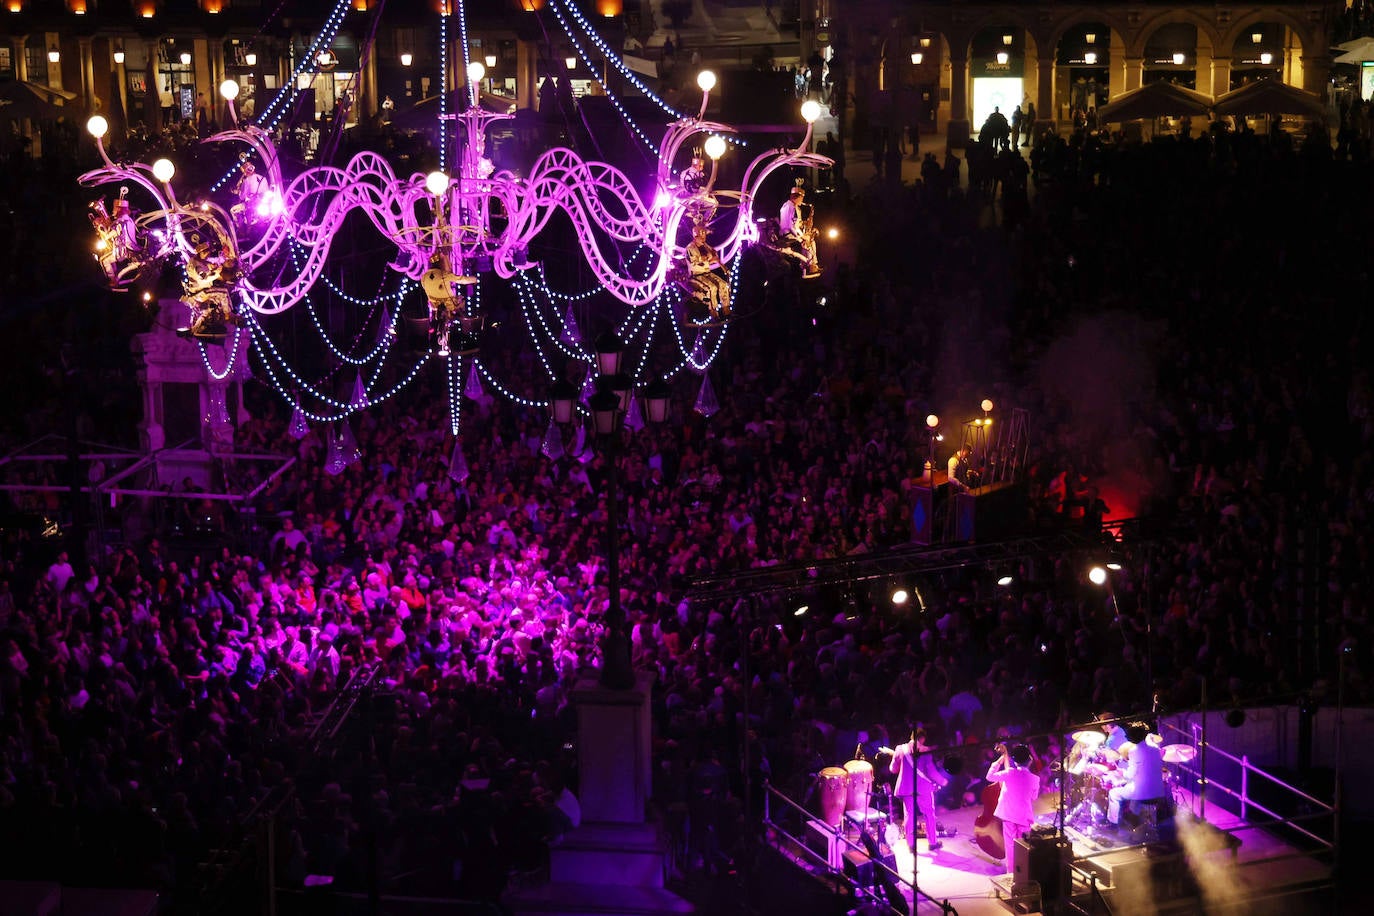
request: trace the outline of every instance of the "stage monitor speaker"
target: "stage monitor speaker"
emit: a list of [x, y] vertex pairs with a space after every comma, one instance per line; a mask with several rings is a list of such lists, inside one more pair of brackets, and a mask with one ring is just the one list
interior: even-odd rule
[[1013, 883], [1018, 886], [1034, 881], [1040, 886], [1042, 901], [1049, 902], [1072, 897], [1072, 886], [1070, 868], [1072, 857], [1072, 846], [1066, 838], [1051, 834], [1029, 834], [1017, 840], [1013, 852]]

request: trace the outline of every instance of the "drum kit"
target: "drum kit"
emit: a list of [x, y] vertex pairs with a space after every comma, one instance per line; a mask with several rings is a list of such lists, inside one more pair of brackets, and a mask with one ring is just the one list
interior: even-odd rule
[[[1125, 772], [1133, 745], [1128, 742], [1116, 750], [1106, 747], [1107, 736], [1098, 730], [1085, 730], [1072, 733], [1073, 747], [1066, 760], [1063, 770], [1061, 787], [1065, 794], [1067, 824], [1089, 834], [1106, 823], [1110, 788], [1125, 783]], [[1165, 766], [1164, 780], [1171, 790], [1179, 783], [1175, 767], [1190, 763], [1195, 759], [1196, 749], [1189, 745], [1175, 744], [1161, 747], [1161, 756]]]

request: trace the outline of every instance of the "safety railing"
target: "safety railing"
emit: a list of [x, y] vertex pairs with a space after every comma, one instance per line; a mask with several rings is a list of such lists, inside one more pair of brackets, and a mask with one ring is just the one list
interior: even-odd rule
[[[944, 916], [958, 916], [956, 908], [946, 899], [938, 899], [924, 892], [915, 881], [906, 879], [894, 868], [889, 866], [862, 842], [849, 837], [841, 826], [824, 824], [817, 816], [771, 785], [765, 785], [763, 820], [767, 842], [781, 852], [808, 860], [832, 877], [845, 878], [843, 865], [836, 865], [832, 858], [811, 848], [802, 834], [809, 825], [816, 825], [834, 847], [844, 851], [856, 851], [868, 857], [875, 874], [872, 883], [866, 888], [870, 901], [898, 916], [908, 916], [905, 907], [896, 907], [888, 895], [895, 890], [914, 904], [922, 898], [938, 906]], [[775, 805], [781, 805], [781, 813], [775, 818]], [[880, 896], [877, 891], [881, 885], [885, 894]], [[782, 840], [788, 841], [787, 849], [783, 849]], [[861, 830], [868, 830], [867, 825], [862, 825]], [[843, 859], [843, 851], [837, 857]]]
[[[1209, 742], [1202, 723], [1190, 722], [1187, 730], [1171, 723], [1164, 723], [1166, 729], [1186, 737], [1198, 752], [1193, 761], [1176, 765], [1180, 771], [1189, 774], [1196, 788], [1193, 794], [1200, 808], [1195, 814], [1204, 818], [1208, 789], [1236, 800], [1239, 809], [1238, 814], [1246, 829], [1281, 826], [1315, 843], [1317, 853], [1334, 853], [1339, 840], [1339, 819], [1336, 805], [1316, 797], [1268, 772], [1251, 761], [1248, 755], [1237, 756]], [[1306, 814], [1284, 815], [1256, 800], [1251, 793], [1251, 777], [1257, 777], [1311, 806], [1314, 810]], [[1214, 755], [1239, 767], [1239, 789], [1228, 786], [1209, 776], [1206, 764], [1208, 755]], [[1328, 839], [1301, 824], [1330, 819], [1333, 834]], [[1267, 821], [1250, 820], [1251, 808], [1271, 819]], [[1279, 856], [1264, 861], [1289, 857]], [[1313, 849], [1298, 854], [1310, 854]]]

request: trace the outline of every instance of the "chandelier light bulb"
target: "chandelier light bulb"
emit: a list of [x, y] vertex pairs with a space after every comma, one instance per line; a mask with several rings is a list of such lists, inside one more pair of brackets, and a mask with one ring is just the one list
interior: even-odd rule
[[702, 70], [697, 77], [697, 83], [700, 89], [704, 92], [709, 92], [717, 85], [717, 78], [715, 73], [710, 70]]
[[985, 412], [991, 411], [994, 407], [994, 402], [990, 399], [985, 398], [980, 402], [981, 409]]
[[801, 105], [801, 117], [809, 124], [814, 123], [819, 117], [821, 113], [821, 106], [816, 100], [808, 99]]
[[714, 160], [719, 159], [724, 153], [726, 149], [726, 141], [721, 135], [712, 135], [704, 142], [704, 150], [709, 157]]
[[939, 419], [938, 415], [932, 413], [926, 417], [926, 424], [928, 428], [933, 429], [939, 425]]
[[1107, 581], [1107, 570], [1100, 566], [1094, 566], [1089, 570], [1088, 577], [1091, 582], [1095, 585], [1101, 586]]
[[161, 158], [152, 163], [152, 171], [155, 178], [164, 184], [171, 181], [175, 174], [175, 167], [171, 160], [166, 158]]
[[86, 126], [88, 132], [96, 139], [101, 139], [108, 133], [109, 124], [106, 118], [97, 114], [88, 119]]
[[235, 80], [227, 79], [220, 84], [219, 90], [223, 98], [231, 102], [238, 97], [240, 90], [239, 84]]
[[426, 177], [425, 181], [426, 189], [432, 194], [437, 196], [442, 195], [447, 191], [450, 181], [449, 176], [443, 171], [436, 170], [429, 173]]
[[468, 79], [471, 83], [475, 83], [479, 82], [485, 77], [486, 69], [485, 65], [480, 61], [473, 60], [467, 66], [466, 71]]

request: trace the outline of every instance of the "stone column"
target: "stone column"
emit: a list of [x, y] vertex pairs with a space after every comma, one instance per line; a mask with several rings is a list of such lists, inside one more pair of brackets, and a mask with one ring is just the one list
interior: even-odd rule
[[1037, 119], [1033, 127], [1035, 138], [1045, 131], [1054, 131], [1057, 126], [1057, 113], [1055, 109], [1055, 79], [1056, 61], [1053, 47], [1041, 51], [1037, 60], [1038, 80], [1036, 106]]
[[[1209, 92], [1214, 99], [1230, 91], [1232, 59], [1226, 58], [1213, 57], [1211, 61], [1210, 86]], [[1199, 76], [1201, 73], [1201, 67], [1199, 63]]]
[[968, 105], [968, 85], [969, 77], [967, 52], [956, 54], [952, 53], [949, 59], [951, 76], [950, 89], [950, 117], [946, 128], [948, 148], [959, 148], [966, 146], [971, 133]]
[[537, 69], [539, 54], [537, 45], [533, 42], [521, 39], [517, 41], [516, 102], [518, 109], [537, 109], [538, 79], [539, 75]]
[[1121, 53], [1113, 53], [1108, 61], [1109, 79], [1109, 100], [1114, 100], [1127, 90], [1127, 69], [1125, 56]]
[[1125, 92], [1140, 88], [1143, 84], [1144, 59], [1140, 57], [1127, 57], [1124, 61], [1124, 84]]
[[1310, 56], [1304, 55], [1300, 58], [1302, 67], [1302, 87], [1307, 91], [1316, 93], [1322, 100], [1327, 101], [1332, 57], [1328, 53], [1318, 56]]
[[12, 38], [15, 56], [15, 70], [17, 81], [28, 81], [26, 50], [27, 36], [23, 35], [17, 35]]
[[94, 112], [104, 107], [96, 96], [95, 90], [94, 71], [92, 47], [92, 38], [88, 36], [78, 36], [78, 43], [79, 63], [80, 71], [82, 102], [88, 112]]
[[380, 103], [377, 79], [376, 54], [375, 48], [367, 53], [361, 78], [361, 98], [358, 103], [359, 121], [366, 124], [372, 124], [380, 110]]

